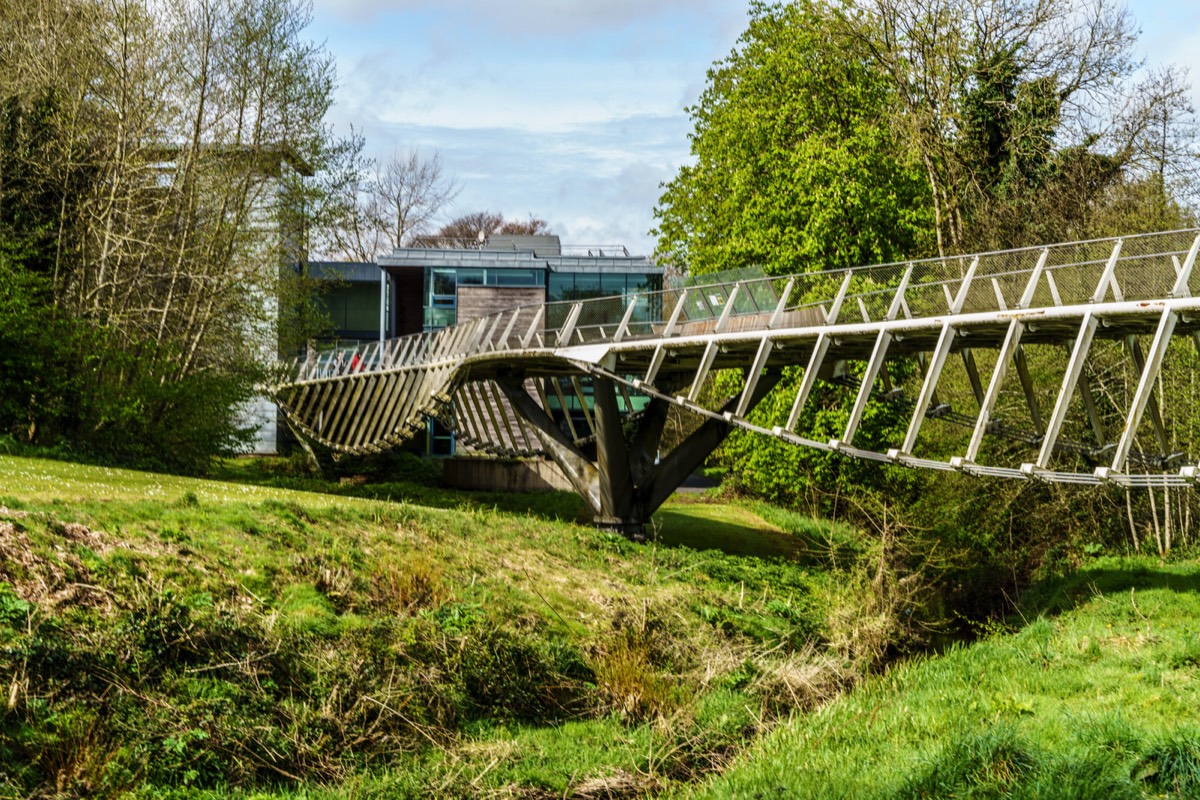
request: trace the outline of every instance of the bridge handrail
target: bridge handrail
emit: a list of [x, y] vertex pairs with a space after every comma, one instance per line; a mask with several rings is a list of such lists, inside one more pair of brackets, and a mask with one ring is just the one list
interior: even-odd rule
[[[288, 371], [297, 382], [357, 373], [419, 366], [451, 358], [459, 359], [482, 353], [622, 341], [649, 340], [684, 335], [767, 327], [777, 328], [829, 324], [836, 295], [844, 293], [837, 320], [879, 321], [892, 314], [920, 318], [966, 312], [1006, 310], [1023, 303], [1028, 307], [1083, 304], [1105, 296], [1131, 301], [1169, 296], [1181, 270], [1195, 260], [1200, 241], [1198, 228], [920, 260], [684, 287], [606, 297], [517, 306], [437, 330], [297, 357]], [[1200, 277], [1184, 279], [1184, 292], [1200, 291]]]

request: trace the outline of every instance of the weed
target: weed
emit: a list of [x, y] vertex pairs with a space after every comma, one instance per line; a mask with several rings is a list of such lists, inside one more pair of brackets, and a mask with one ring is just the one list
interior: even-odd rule
[[646, 644], [633, 637], [617, 635], [593, 653], [591, 660], [602, 701], [607, 708], [634, 721], [643, 720], [653, 716], [662, 716], [675, 707], [673, 682], [654, 667]]
[[1158, 792], [1173, 797], [1193, 797], [1200, 793], [1200, 730], [1188, 727], [1177, 730], [1153, 746], [1146, 754], [1137, 774]]
[[820, 651], [812, 645], [781, 659], [759, 656], [754, 659], [754, 676], [749, 683], [749, 691], [758, 698], [765, 714], [771, 719], [787, 717], [794, 712], [809, 710], [833, 697], [855, 677], [849, 667], [827, 651]]
[[898, 796], [903, 798], [985, 797], [1006, 794], [1033, 772], [1037, 765], [1037, 758], [1028, 745], [1011, 727], [999, 726], [977, 734], [969, 734], [957, 737], [903, 787]]
[[[314, 797], [545, 796], [659, 792], [712, 775], [774, 721], [819, 704], [862, 677], [842, 638], [863, 612], [882, 613], [860, 599], [876, 574], [868, 568], [874, 550], [841, 528], [828, 528], [738, 504], [672, 505], [674, 532], [695, 544], [737, 542], [743, 555], [684, 546], [640, 545], [555, 519], [573, 519], [580, 502], [569, 494], [531, 497], [457, 493], [409, 482], [347, 484], [262, 470], [258, 485], [217, 483], [0, 456], [7, 492], [0, 530], [0, 685], [10, 700], [0, 723], [0, 795], [70, 795], [201, 798], [271, 793]], [[901, 603], [902, 559], [891, 559], [896, 579], [884, 588], [892, 611]], [[327, 493], [307, 494], [261, 485], [269, 481]]]
[[441, 606], [449, 600], [450, 594], [445, 582], [443, 569], [438, 563], [425, 554], [411, 556], [402, 560], [390, 561], [376, 568], [370, 575], [369, 604], [372, 609], [389, 613], [409, 613]]
[[481, 628], [461, 652], [461, 674], [475, 715], [495, 719], [542, 723], [580, 715], [594, 706], [593, 693], [596, 677], [578, 651], [564, 644], [550, 642], [535, 635], [503, 626]]

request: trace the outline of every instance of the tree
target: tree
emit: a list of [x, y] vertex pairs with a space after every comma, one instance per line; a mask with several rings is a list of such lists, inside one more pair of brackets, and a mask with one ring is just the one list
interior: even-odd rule
[[306, 231], [306, 249], [313, 257], [364, 262], [374, 262], [387, 248], [389, 236], [379, 221], [373, 194], [375, 162], [363, 154], [366, 139], [352, 128], [349, 137], [333, 142], [319, 153], [314, 164], [315, 180], [289, 180], [287, 184], [289, 195], [285, 208], [295, 212], [296, 218], [290, 227]]
[[1174, 70], [1159, 71], [1140, 83], [1134, 80], [1136, 28], [1126, 7], [1110, 0], [871, 0], [863, 14], [840, 10], [846, 36], [856, 39], [896, 98], [892, 123], [923, 164], [939, 254], [1031, 244], [1050, 240], [1087, 237], [1091, 210], [1104, 204], [1107, 186], [1147, 170], [1147, 160], [1159, 153], [1158, 164], [1173, 173], [1187, 161], [1187, 145], [1180, 146], [1189, 110], [1182, 81]]
[[846, 34], [840, 16], [819, 2], [804, 0], [783, 6], [753, 3], [749, 26], [730, 55], [710, 68], [707, 86], [697, 105], [689, 109], [695, 126], [691, 149], [696, 160], [667, 184], [655, 211], [658, 258], [699, 273], [758, 264], [775, 274], [852, 265], [921, 254], [929, 248], [929, 223], [922, 172], [890, 124], [896, 93], [873, 65], [871, 51], [863, 42]]
[[[275, 312], [282, 264], [296, 261], [301, 240], [288, 229], [282, 178], [306, 172], [330, 142], [321, 121], [332, 100], [333, 63], [326, 51], [302, 37], [311, 12], [304, 0], [169, 0], [164, 3], [33, 0], [0, 6], [0, 29], [9, 45], [0, 61], [0, 237], [14, 281], [39, 306], [29, 311], [56, 331], [37, 391], [20, 392], [21, 411], [5, 406], [2, 429], [39, 443], [65, 442], [105, 457], [192, 469], [244, 439], [236, 409], [276, 354]], [[18, 314], [11, 305], [0, 304], [6, 316]]]
[[433, 219], [458, 195], [460, 187], [454, 178], [445, 174], [440, 156], [436, 151], [428, 158], [422, 157], [419, 150], [415, 148], [403, 153], [397, 150], [389, 160], [377, 166], [370, 192], [369, 216], [380, 232], [385, 235], [388, 245], [398, 247], [405, 245], [409, 239], [424, 232]]
[[546, 220], [533, 217], [531, 214], [526, 220], [508, 220], [503, 223], [498, 231], [502, 235], [553, 235]]
[[419, 246], [456, 248], [478, 246], [493, 234], [506, 235], [552, 235], [547, 221], [531, 216], [525, 220], [505, 220], [502, 214], [494, 212], [484, 211], [462, 214], [444, 225], [433, 234], [414, 238], [413, 243]]
[[440, 247], [472, 247], [486, 240], [488, 236], [499, 231], [504, 224], [502, 215], [494, 212], [482, 211], [462, 214], [442, 226], [437, 231], [426, 237], [420, 237], [418, 244], [425, 246]]

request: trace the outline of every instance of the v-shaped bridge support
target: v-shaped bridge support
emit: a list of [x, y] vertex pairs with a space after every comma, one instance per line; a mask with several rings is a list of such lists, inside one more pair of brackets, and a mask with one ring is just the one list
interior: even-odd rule
[[[593, 377], [594, 414], [596, 429], [596, 455], [594, 459], [578, 447], [528, 391], [523, 380], [512, 377], [497, 381], [515, 412], [532, 427], [546, 452], [553, 458], [578, 494], [588, 503], [597, 526], [639, 538], [648, 519], [725, 438], [734, 426], [725, 418], [711, 418], [667, 454], [658, 454], [671, 402], [660, 397], [651, 398], [646, 411], [637, 417], [632, 436], [627, 438], [617, 402], [618, 388], [613, 380], [598, 375]], [[774, 370], [746, 387], [749, 393], [745, 399], [741, 393], [726, 403], [721, 412], [752, 409], [779, 382], [780, 372]]]

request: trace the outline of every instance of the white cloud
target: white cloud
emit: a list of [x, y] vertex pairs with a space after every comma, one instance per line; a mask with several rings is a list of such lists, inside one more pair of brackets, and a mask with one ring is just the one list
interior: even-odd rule
[[677, 11], [701, 19], [711, 19], [716, 15], [727, 15], [732, 5], [744, 16], [744, 5], [723, 0], [658, 0], [652, 3], [639, 0], [513, 0], [500, 4], [492, 0], [318, 0], [315, 7], [324, 15], [355, 24], [368, 23], [383, 17], [413, 14], [419, 15], [432, 13], [520, 39], [540, 38], [550, 34], [587, 37], [599, 31], [639, 26], [647, 20]]
[[681, 147], [686, 153], [687, 121], [680, 116], [656, 117], [633, 117], [558, 133], [499, 128], [473, 130], [373, 123], [365, 129], [368, 144], [377, 143], [374, 152], [381, 156], [389, 155], [394, 144], [437, 148], [445, 165], [464, 186], [448, 216], [479, 210], [497, 211], [512, 219], [532, 215], [544, 219], [570, 244], [623, 244], [633, 252], [645, 254], [654, 248], [648, 232], [653, 223], [652, 209], [659, 196], [659, 183], [672, 177], [679, 163]]
[[352, 125], [365, 135], [369, 154], [383, 159], [397, 148], [435, 149], [464, 186], [451, 214], [490, 209], [517, 218], [533, 215], [544, 219], [571, 244], [625, 244], [632, 252], [649, 253], [654, 245], [648, 235], [660, 186], [689, 158], [687, 134], [692, 127], [682, 108], [696, 100], [711, 62], [727, 53], [746, 23], [745, 0], [518, 0], [503, 5], [492, 0], [316, 0], [313, 37], [324, 40], [337, 60], [340, 84], [329, 119], [342, 134]]

